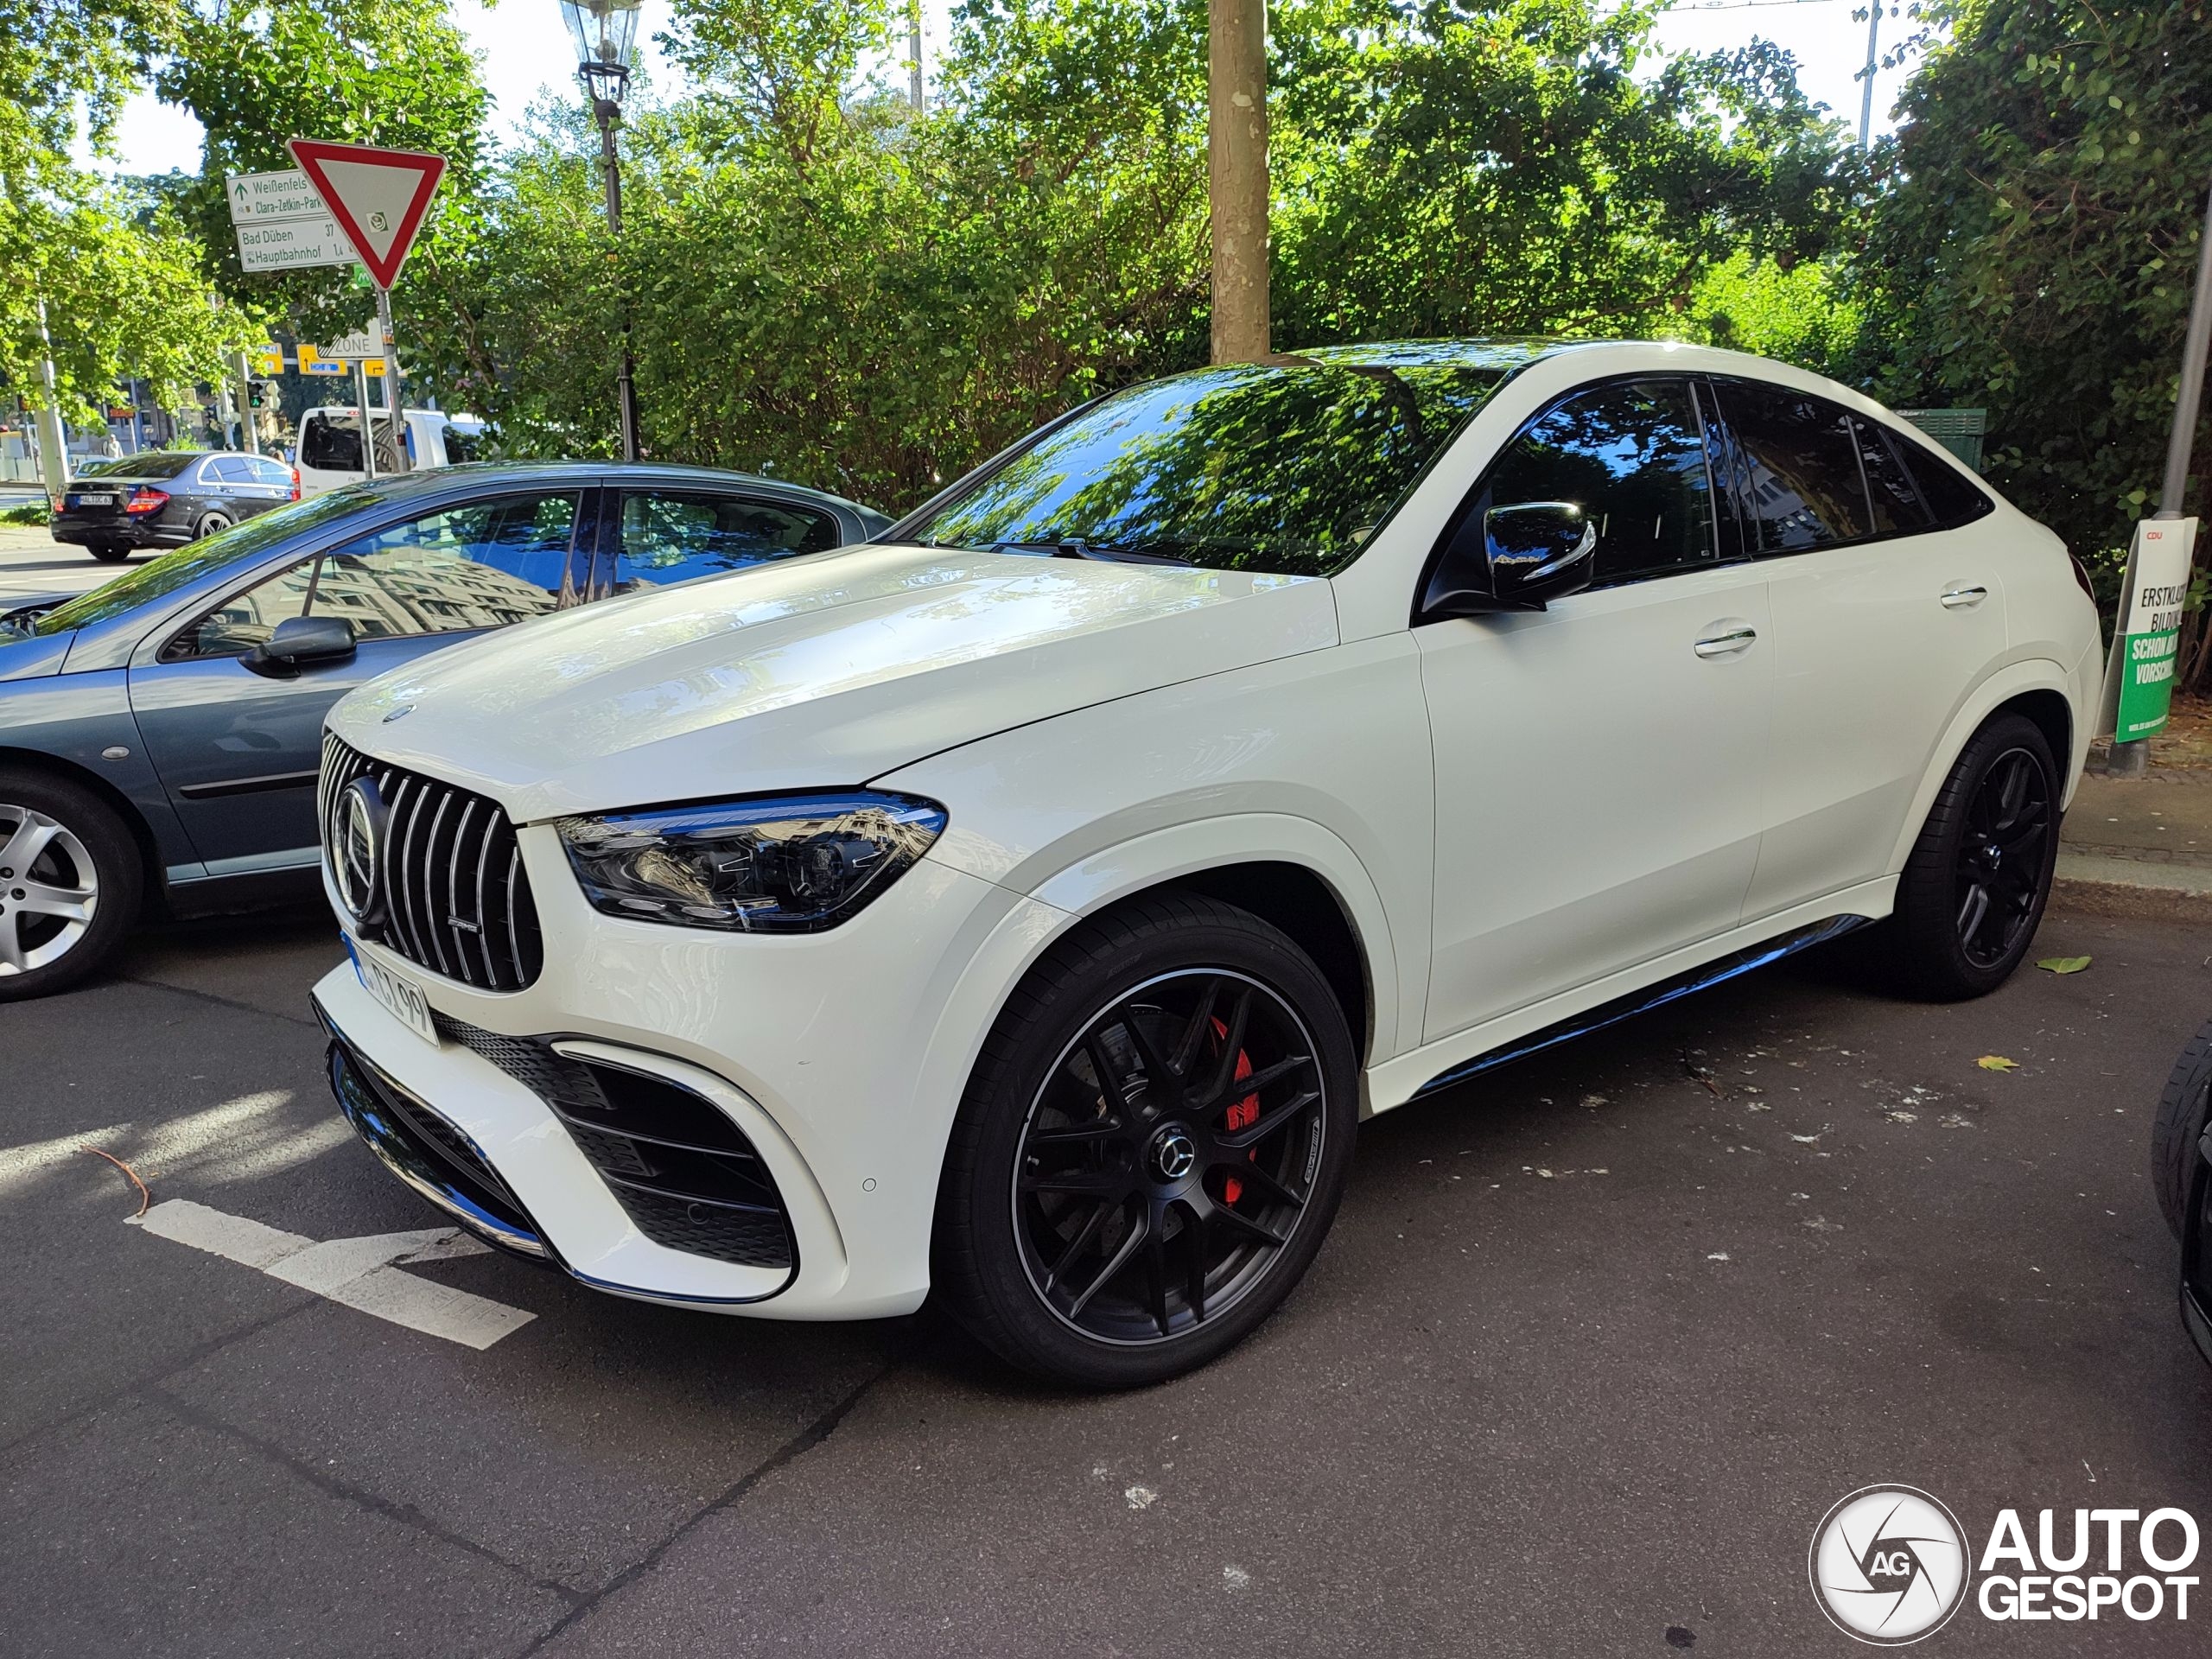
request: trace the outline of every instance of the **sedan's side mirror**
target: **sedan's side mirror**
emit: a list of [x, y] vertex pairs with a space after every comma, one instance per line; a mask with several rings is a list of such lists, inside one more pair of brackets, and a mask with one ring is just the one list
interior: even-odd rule
[[1564, 501], [1538, 501], [1487, 507], [1456, 535], [1434, 571], [1423, 602], [1423, 613], [1435, 617], [1545, 610], [1548, 601], [1581, 590], [1593, 578], [1599, 536], [1579, 504]]
[[278, 623], [266, 641], [245, 653], [241, 660], [249, 670], [272, 677], [290, 677], [304, 668], [349, 659], [355, 654], [356, 643], [350, 622], [336, 617], [296, 617]]

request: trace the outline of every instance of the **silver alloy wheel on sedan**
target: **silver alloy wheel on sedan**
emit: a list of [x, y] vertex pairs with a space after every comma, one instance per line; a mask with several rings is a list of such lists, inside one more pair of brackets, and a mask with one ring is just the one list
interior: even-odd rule
[[27, 973], [59, 961], [79, 943], [92, 925], [99, 904], [99, 880], [91, 854], [77, 835], [59, 821], [29, 807], [0, 801], [0, 977]]

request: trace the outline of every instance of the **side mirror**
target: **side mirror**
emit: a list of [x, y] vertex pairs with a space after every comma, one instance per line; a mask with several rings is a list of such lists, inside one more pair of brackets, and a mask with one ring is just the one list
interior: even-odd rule
[[1593, 577], [1599, 537], [1579, 503], [1540, 501], [1489, 507], [1461, 528], [1441, 559], [1424, 597], [1423, 611], [1431, 616], [1463, 616], [1503, 612], [1541, 612], [1551, 598], [1565, 596], [1586, 587]]
[[245, 653], [241, 660], [249, 670], [272, 677], [291, 677], [303, 668], [351, 659], [357, 647], [351, 624], [342, 619], [333, 617], [296, 617], [278, 623], [266, 641]]

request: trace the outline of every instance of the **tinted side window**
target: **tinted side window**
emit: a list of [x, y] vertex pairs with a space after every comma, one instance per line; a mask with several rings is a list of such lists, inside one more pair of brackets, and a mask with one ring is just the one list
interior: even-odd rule
[[1890, 446], [1887, 435], [1874, 424], [1853, 416], [1853, 422], [1877, 534], [1914, 534], [1930, 527], [1929, 517], [1910, 476]]
[[568, 577], [579, 496], [567, 493], [503, 498], [449, 508], [365, 536], [324, 556], [308, 613], [345, 619], [359, 639], [493, 628], [575, 602]]
[[1837, 406], [1809, 395], [1759, 383], [1727, 380], [1720, 387], [1722, 406], [1737, 436], [1744, 463], [1740, 484], [1757, 553], [1789, 552], [1868, 537], [1875, 532], [1851, 416]]
[[264, 457], [251, 459], [250, 463], [253, 468], [257, 481], [264, 485], [289, 490], [292, 481], [292, 475], [289, 468], [279, 462]]
[[240, 458], [219, 457], [207, 462], [203, 474], [204, 481], [219, 485], [234, 485], [255, 482], [247, 461]]
[[1543, 415], [1510, 445], [1495, 466], [1478, 511], [1539, 501], [1567, 501], [1578, 504], [1599, 536], [1594, 587], [1661, 575], [1716, 563], [1712, 489], [1698, 408], [1688, 381], [1663, 378], [1600, 387], [1579, 394]]
[[613, 590], [622, 593], [639, 587], [663, 585], [837, 546], [840, 538], [836, 518], [826, 512], [767, 500], [700, 493], [628, 493], [622, 498]]
[[1993, 510], [1993, 503], [1953, 465], [1908, 435], [1891, 431], [1888, 435], [1904, 462], [1939, 527], [1950, 528], [1972, 521]]

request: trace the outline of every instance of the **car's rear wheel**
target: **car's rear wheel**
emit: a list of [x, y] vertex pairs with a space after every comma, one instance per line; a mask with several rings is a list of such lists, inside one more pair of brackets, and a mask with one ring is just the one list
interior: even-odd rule
[[0, 1001], [46, 995], [80, 981], [111, 958], [137, 914], [144, 878], [138, 848], [118, 815], [91, 791], [62, 779], [14, 768], [0, 769]]
[[2048, 900], [2058, 846], [2060, 778], [2041, 728], [2022, 715], [2005, 714], [1986, 723], [1965, 746], [1938, 795], [1901, 876], [1889, 940], [1893, 965], [1906, 988], [1932, 1000], [1958, 1000], [1984, 995], [2005, 982], [2026, 956]]
[[1114, 1389], [1158, 1382], [1208, 1361], [1250, 1333], [1291, 1292], [1317, 1253], [1342, 1196], [1356, 1125], [1356, 1061], [1344, 1014], [1319, 970], [1287, 937], [1252, 914], [1193, 894], [1171, 893], [1143, 900], [1084, 926], [1052, 950], [1016, 991], [984, 1046], [955, 1127], [942, 1184], [934, 1250], [938, 1283], [953, 1313], [982, 1342], [1017, 1366], [1077, 1386]]
[[194, 531], [195, 538], [206, 538], [230, 527], [235, 521], [228, 515], [221, 512], [209, 512], [199, 520]]
[[2177, 1238], [2182, 1236], [2199, 1155], [2199, 1145], [2212, 1112], [2212, 1020], [2200, 1027], [2176, 1060], [2162, 1094], [2154, 1126], [2152, 1147], [2152, 1172], [2154, 1188], [2164, 1216]]
[[123, 563], [129, 558], [131, 550], [128, 543], [108, 541], [89, 543], [86, 549], [97, 561], [107, 563]]

